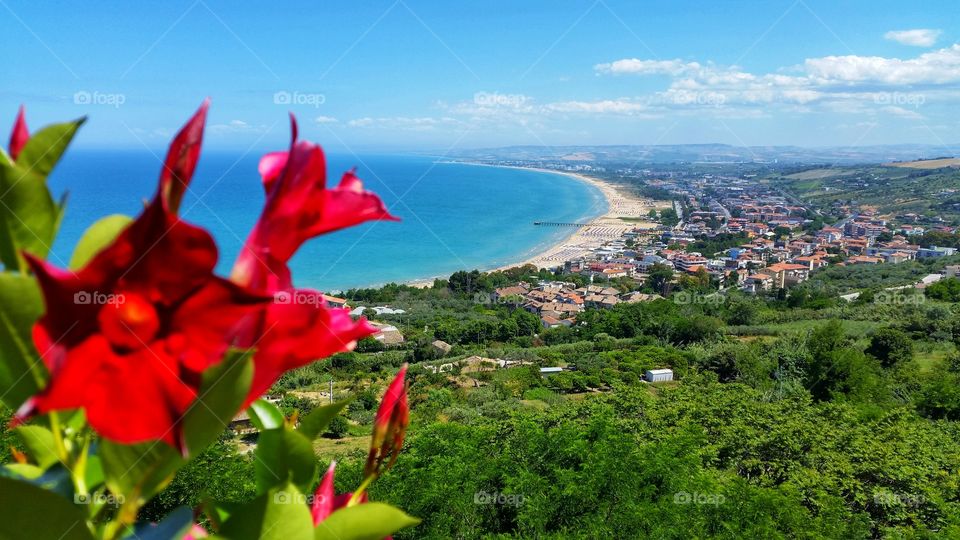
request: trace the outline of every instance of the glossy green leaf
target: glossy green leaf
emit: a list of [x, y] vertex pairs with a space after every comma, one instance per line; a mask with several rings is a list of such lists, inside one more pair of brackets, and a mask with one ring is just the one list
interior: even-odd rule
[[336, 416], [352, 401], [348, 399], [328, 405], [315, 408], [309, 413], [301, 418], [298, 431], [312, 441], [322, 434]]
[[40, 467], [30, 464], [11, 463], [3, 465], [3, 469], [0, 469], [0, 476], [31, 481], [35, 480], [42, 476], [44, 471]]
[[269, 491], [234, 511], [231, 516], [223, 525], [220, 531], [220, 536], [234, 540], [260, 539], [265, 540], [295, 540], [311, 538], [314, 534], [311, 515], [306, 499], [298, 489], [290, 484]]
[[314, 539], [319, 540], [380, 540], [404, 528], [416, 525], [421, 521], [406, 514], [399, 509], [383, 503], [370, 502], [337, 510], [329, 516], [316, 527]]
[[0, 538], [27, 538], [71, 540], [88, 540], [92, 538], [85, 521], [85, 516], [81, 509], [70, 501], [42, 488], [29, 483], [7, 478], [0, 478]]
[[56, 449], [54, 437], [53, 433], [45, 427], [32, 425], [23, 425], [14, 429], [23, 441], [29, 455], [41, 468], [45, 469], [60, 461]]
[[183, 422], [184, 437], [189, 456], [193, 456], [201, 452], [216, 440], [243, 405], [252, 382], [253, 374], [252, 351], [229, 351], [220, 363], [206, 370], [203, 375], [203, 380], [197, 400], [185, 414]]
[[0, 399], [8, 407], [15, 410], [29, 397], [33, 395], [41, 388], [47, 372], [34, 347], [31, 335], [33, 325], [43, 311], [43, 304], [38, 286], [33, 278], [7, 273], [0, 273]]
[[32, 134], [17, 157], [17, 167], [31, 172], [45, 179], [50, 173], [63, 154], [79, 128], [86, 121], [85, 117], [74, 121], [49, 125]]
[[86, 230], [74, 249], [69, 266], [73, 269], [83, 268], [95, 255], [112, 242], [133, 220], [128, 216], [115, 214], [102, 218], [97, 221]]
[[279, 428], [285, 424], [285, 418], [281, 410], [275, 405], [263, 399], [256, 399], [250, 406], [248, 411], [251, 421], [260, 431]]
[[26, 267], [20, 252], [25, 251], [44, 259], [52, 246], [61, 216], [62, 209], [53, 199], [43, 177], [31, 170], [23, 168], [19, 163], [12, 166], [0, 166], [0, 260], [7, 269], [24, 271]]
[[305, 489], [314, 481], [317, 470], [317, 461], [312, 442], [300, 433], [287, 427], [282, 427], [277, 429], [262, 431], [259, 436], [256, 451], [255, 470], [258, 488], [261, 491], [290, 482]]
[[102, 465], [105, 482], [109, 490], [115, 494], [130, 498], [136, 498], [145, 501], [164, 488], [172, 479], [176, 470], [186, 462], [176, 450], [164, 442], [152, 441], [130, 445], [119, 444], [108, 440], [102, 440], [97, 446], [97, 453]]

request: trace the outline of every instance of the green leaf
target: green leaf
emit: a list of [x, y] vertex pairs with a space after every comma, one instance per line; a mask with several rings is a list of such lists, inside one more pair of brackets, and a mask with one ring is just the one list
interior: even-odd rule
[[329, 425], [333, 419], [339, 414], [342, 409], [348, 405], [351, 399], [347, 399], [336, 403], [316, 408], [300, 419], [300, 424], [297, 430], [313, 442]]
[[62, 210], [52, 197], [43, 176], [38, 175], [36, 171], [22, 167], [19, 162], [14, 165], [0, 166], [0, 260], [8, 270], [26, 271], [26, 266], [20, 252], [26, 251], [40, 258], [46, 257], [53, 242], [60, 219]]
[[311, 514], [305, 498], [295, 486], [288, 485], [270, 490], [232, 513], [230, 518], [224, 523], [220, 531], [221, 536], [234, 540], [260, 539], [267, 540], [296, 540], [310, 538], [314, 535]]
[[17, 158], [17, 167], [31, 172], [45, 179], [50, 173], [65, 151], [80, 126], [86, 121], [85, 117], [74, 121], [46, 126], [30, 136]]
[[314, 539], [319, 540], [380, 540], [404, 528], [416, 525], [421, 521], [406, 514], [401, 510], [387, 504], [370, 502], [337, 510], [329, 516], [316, 527]]
[[81, 509], [70, 501], [32, 484], [7, 478], [0, 478], [0, 538], [47, 538], [65, 540], [88, 540], [92, 538]]
[[30, 464], [10, 463], [4, 465], [0, 476], [22, 479], [29, 481], [35, 480], [42, 476], [44, 472], [42, 468]]
[[26, 425], [15, 428], [15, 430], [24, 442], [28, 453], [42, 469], [46, 469], [54, 464], [59, 462], [53, 433], [48, 429], [42, 426]]
[[252, 351], [233, 350], [228, 352], [220, 363], [206, 370], [203, 375], [203, 379], [198, 397], [185, 414], [183, 422], [184, 438], [189, 456], [198, 454], [217, 439], [243, 404], [251, 386], [253, 375]]
[[46, 375], [46, 370], [35, 349], [31, 337], [32, 327], [43, 311], [43, 304], [37, 283], [31, 278], [25, 276], [6, 273], [0, 273], [0, 399], [8, 407], [15, 410], [29, 397], [37, 393], [42, 386]]
[[97, 254], [104, 248], [115, 240], [118, 235], [134, 220], [128, 216], [116, 214], [102, 218], [97, 221], [86, 230], [74, 249], [69, 265], [71, 269], [78, 269], [84, 266]]
[[287, 427], [262, 431], [259, 436], [256, 449], [255, 472], [259, 492], [291, 482], [304, 489], [308, 488], [315, 479], [317, 468], [317, 461], [312, 441], [300, 433]]
[[285, 418], [281, 410], [274, 404], [262, 399], [256, 399], [250, 406], [248, 411], [251, 421], [258, 430], [266, 430], [279, 428], [285, 424]]
[[117, 495], [123, 495], [126, 499], [145, 501], [163, 489], [172, 479], [177, 469], [186, 463], [175, 449], [162, 441], [152, 441], [130, 445], [119, 444], [105, 439], [99, 442], [96, 454], [100, 458], [106, 485], [111, 492]]

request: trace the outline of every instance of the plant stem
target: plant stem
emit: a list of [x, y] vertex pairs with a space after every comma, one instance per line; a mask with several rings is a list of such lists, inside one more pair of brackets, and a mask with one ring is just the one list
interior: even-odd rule
[[349, 507], [353, 506], [359, 503], [360, 499], [369, 485], [377, 478], [377, 474], [369, 474], [364, 480], [359, 487], [355, 490], [353, 494], [345, 506]]

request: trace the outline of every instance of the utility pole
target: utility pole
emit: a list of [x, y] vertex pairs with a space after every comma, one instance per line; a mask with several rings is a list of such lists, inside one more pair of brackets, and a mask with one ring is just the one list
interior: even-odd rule
[[334, 403], [333, 386], [334, 383], [332, 375], [331, 376], [329, 383], [329, 400], [332, 405]]

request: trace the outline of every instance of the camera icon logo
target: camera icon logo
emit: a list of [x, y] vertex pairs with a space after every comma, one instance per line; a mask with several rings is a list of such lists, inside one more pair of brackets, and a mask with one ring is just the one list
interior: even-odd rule
[[89, 105], [92, 101], [92, 97], [91, 93], [87, 91], [82, 90], [77, 92], [73, 94], [73, 100], [74, 104], [79, 105]]
[[78, 305], [87, 305], [91, 304], [92, 300], [92, 296], [89, 292], [85, 291], [79, 291], [74, 294], [74, 303]]
[[274, 104], [279, 105], [290, 105], [292, 101], [292, 97], [290, 92], [284, 91], [279, 91], [274, 93], [273, 98]]

